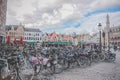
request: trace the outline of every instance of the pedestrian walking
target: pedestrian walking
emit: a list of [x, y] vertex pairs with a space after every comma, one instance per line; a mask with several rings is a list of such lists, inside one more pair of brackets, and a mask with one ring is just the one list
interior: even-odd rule
[[113, 47], [115, 52], [117, 49], [117, 45], [113, 45], [115, 46]]

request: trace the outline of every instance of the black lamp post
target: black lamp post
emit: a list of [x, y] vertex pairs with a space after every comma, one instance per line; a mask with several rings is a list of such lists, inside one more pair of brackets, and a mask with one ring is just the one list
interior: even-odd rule
[[98, 26], [100, 37], [99, 35], [100, 38], [99, 43], [100, 53], [102, 48], [101, 41], [101, 26], [102, 26], [100, 22], [98, 25]]
[[110, 31], [108, 31], [108, 51], [110, 51]]
[[102, 34], [104, 41], [104, 51], [105, 49], [105, 34], [104, 30]]

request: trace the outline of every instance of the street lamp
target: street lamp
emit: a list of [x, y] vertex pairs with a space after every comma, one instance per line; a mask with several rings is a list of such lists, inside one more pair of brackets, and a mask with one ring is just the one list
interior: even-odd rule
[[101, 27], [102, 29], [101, 25], [102, 26], [100, 22], [98, 25], [98, 28], [100, 36], [99, 35], [100, 38], [99, 43], [100, 53], [101, 51], [101, 46], [102, 48], [101, 43]]
[[110, 29], [108, 32], [108, 51], [110, 51]]
[[105, 49], [105, 32], [103, 30], [102, 36], [104, 40], [104, 51]]

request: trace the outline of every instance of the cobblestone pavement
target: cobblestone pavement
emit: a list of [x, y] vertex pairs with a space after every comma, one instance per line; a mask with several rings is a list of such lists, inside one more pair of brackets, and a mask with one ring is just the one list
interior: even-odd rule
[[117, 56], [115, 63], [102, 62], [100, 63], [93, 64], [89, 67], [82, 69], [84, 68], [77, 68], [68, 70], [60, 74], [55, 74], [57, 75], [52, 76], [51, 80], [120, 80], [120, 52], [116, 52], [116, 56]]

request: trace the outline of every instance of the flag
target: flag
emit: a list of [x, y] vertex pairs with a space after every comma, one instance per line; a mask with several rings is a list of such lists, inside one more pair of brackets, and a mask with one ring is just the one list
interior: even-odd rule
[[14, 38], [14, 45], [16, 45], [16, 38]]
[[20, 44], [23, 45], [23, 37], [21, 35], [20, 40]]
[[10, 36], [7, 36], [7, 43], [9, 46], [10, 42]]

